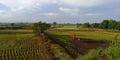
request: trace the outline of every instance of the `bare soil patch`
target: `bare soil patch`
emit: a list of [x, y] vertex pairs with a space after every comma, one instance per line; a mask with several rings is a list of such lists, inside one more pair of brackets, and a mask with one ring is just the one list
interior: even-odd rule
[[86, 53], [90, 50], [92, 49], [103, 48], [103, 49], [109, 46], [109, 41], [103, 40], [99, 40], [85, 39], [82, 38], [72, 41], [73, 46], [71, 46], [81, 54], [85, 54]]

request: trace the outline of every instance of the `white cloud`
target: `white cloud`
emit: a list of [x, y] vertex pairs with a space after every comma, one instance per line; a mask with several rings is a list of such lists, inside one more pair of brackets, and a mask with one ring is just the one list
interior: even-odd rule
[[2, 17], [7, 18], [13, 17], [11, 16], [13, 15], [9, 12], [5, 13], [2, 15]]
[[12, 13], [9, 12], [4, 10], [0, 10], [0, 17], [7, 18], [12, 17]]
[[16, 8], [12, 8], [11, 11], [14, 12], [20, 11], [24, 9], [25, 8], [21, 6], [21, 7]]
[[75, 6], [80, 7], [87, 7], [96, 6], [102, 4], [108, 0], [60, 0], [61, 5], [62, 4], [66, 4], [72, 6], [74, 6], [77, 7]]
[[0, 10], [0, 13], [4, 13], [5, 11], [4, 10]]
[[1, 3], [4, 5], [8, 7], [13, 11], [19, 11], [25, 8], [29, 8], [33, 6], [37, 3], [37, 0], [0, 0], [0, 4]]
[[[56, 17], [57, 16], [57, 17], [60, 16], [60, 14], [63, 14], [63, 15], [61, 15], [61, 16], [70, 16], [70, 17], [74, 17], [74, 16], [80, 16], [80, 15], [84, 15], [84, 16], [94, 16], [99, 14], [94, 14], [95, 13], [81, 14], [79, 12], [81, 12], [81, 10], [80, 9], [82, 9], [82, 8], [87, 8], [87, 7], [94, 7], [94, 6], [98, 6], [101, 5], [110, 1], [110, 0], [0, 0], [0, 4], [7, 6], [9, 9], [8, 10], [5, 8], [7, 10], [3, 11], [3, 10], [0, 10], [0, 13], [2, 13], [2, 14], [0, 14], [1, 16], [0, 17], [2, 17], [3, 16], [5, 19], [6, 17], [14, 17], [18, 15], [20, 16], [23, 17], [24, 20], [24, 15], [29, 15], [27, 14], [28, 12], [32, 14], [29, 14], [30, 15], [30, 18], [25, 18], [25, 19], [31, 19], [32, 17], [31, 17], [33, 14], [34, 16], [36, 15], [36, 11], [38, 15], [40, 13], [41, 14], [42, 13], [41, 10], [42, 10], [42, 7], [43, 5], [46, 5], [46, 6], [44, 6], [45, 8], [46, 9], [46, 6], [48, 6], [49, 4], [56, 4], [56, 6], [55, 5], [53, 6], [53, 5], [50, 5], [50, 6], [53, 6], [53, 7], [47, 7], [48, 9], [51, 9], [51, 10], [45, 10], [43, 9], [44, 10], [42, 15], [44, 15], [44, 16], [50, 16], [50, 17], [53, 16], [53, 17]], [[53, 10], [54, 9], [54, 6], [55, 6], [55, 9], [57, 7], [59, 11], [56, 10]], [[54, 11], [57, 11], [58, 13], [54, 13]], [[8, 11], [9, 13], [4, 13]], [[118, 1], [119, 2], [119, 0], [115, 0], [115, 1]], [[21, 11], [25, 11], [21, 13]], [[61, 12], [64, 12], [64, 14], [62, 13]], [[111, 0], [111, 1], [114, 1], [114, 0]], [[58, 6], [61, 6], [61, 7], [58, 7]], [[52, 10], [53, 12], [50, 12]], [[46, 13], [45, 11], [47, 11]], [[59, 11], [61, 11], [60, 13]], [[18, 14], [19, 12], [20, 14]], [[14, 14], [16, 14], [15, 16]], [[16, 18], [15, 20], [17, 20]], [[108, 1], [106, 2], [106, 1]], [[68, 8], [68, 7], [70, 7]], [[49, 12], [47, 13], [47, 12]], [[18, 19], [19, 19], [20, 17]], [[52, 9], [51, 8], [52, 8]], [[11, 10], [10, 9], [11, 9]], [[37, 10], [38, 9], [38, 10]], [[41, 10], [40, 9], [41, 9]], [[10, 10], [10, 11], [9, 10]], [[84, 13], [84, 12], [83, 12]], [[13, 19], [14, 19], [14, 18]], [[47, 19], [47, 18], [46, 18]], [[34, 19], [33, 20], [34, 20]]]
[[102, 15], [102, 13], [89, 13], [85, 14], [85, 16], [95, 16]]
[[62, 7], [58, 8], [60, 11], [68, 13], [79, 12], [79, 9], [77, 8], [65, 8]]
[[79, 8], [65, 8], [61, 7], [57, 9], [59, 9], [59, 10], [72, 16], [79, 16], [79, 10], [80, 12]]
[[54, 16], [54, 17], [59, 15], [59, 14], [52, 12], [48, 12], [50, 13], [45, 13], [42, 15], [49, 16]]
[[38, 6], [40, 6], [48, 4], [52, 4], [65, 5], [73, 6], [80, 7], [86, 7], [99, 5], [105, 2], [105, 0], [0, 0], [0, 4], [1, 3], [11, 8], [11, 10], [12, 8], [14, 12], [15, 11], [21, 9], [22, 11], [21, 7], [24, 8], [30, 8]]

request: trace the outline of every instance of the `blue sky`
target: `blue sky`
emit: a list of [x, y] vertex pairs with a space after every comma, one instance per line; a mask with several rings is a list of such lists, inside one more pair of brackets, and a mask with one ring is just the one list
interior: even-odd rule
[[79, 23], [92, 22], [90, 23], [96, 22], [100, 22], [105, 19], [111, 19], [120, 20], [120, 0], [0, 0], [0, 22], [35, 22], [42, 21], [51, 23], [55, 21], [59, 23]]

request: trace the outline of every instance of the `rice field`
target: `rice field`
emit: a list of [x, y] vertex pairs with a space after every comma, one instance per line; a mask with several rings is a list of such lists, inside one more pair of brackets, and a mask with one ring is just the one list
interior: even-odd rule
[[[119, 53], [120, 48], [118, 43], [120, 42], [120, 31], [110, 30], [99, 29], [85, 28], [52, 28], [54, 29], [50, 29], [46, 31], [46, 32], [51, 39], [55, 42], [62, 46], [66, 51], [74, 57], [78, 59], [76, 60], [114, 60], [112, 59], [116, 60], [119, 59], [120, 55], [120, 51]], [[83, 43], [78, 41], [73, 41], [71, 37], [74, 33], [79, 40], [80, 38], [80, 41], [81, 41], [82, 38], [84, 42], [85, 38], [86, 39], [88, 40], [92, 40], [92, 41], [94, 40], [99, 41], [103, 40], [102, 41], [114, 42], [115, 43], [110, 43], [109, 47], [108, 47], [104, 49], [102, 49], [98, 47], [99, 48], [93, 48], [87, 52], [86, 53], [87, 54], [81, 55], [83, 54], [78, 54], [78, 52], [84, 53], [84, 51], [87, 51], [84, 49], [91, 49], [88, 47], [91, 47], [96, 46], [93, 44], [97, 44], [92, 42], [93, 43], [89, 43], [91, 42], [87, 43], [85, 43], [87, 42]], [[90, 44], [94, 45], [92, 46], [88, 44]], [[75, 49], [73, 48], [76, 47]], [[102, 54], [104, 55], [101, 55]]]
[[[51, 29], [47, 31], [48, 33], [56, 36], [61, 36], [66, 37], [65, 40], [66, 42], [66, 40], [69, 41], [70, 41], [71, 35], [74, 34], [78, 37], [76, 38], [84, 38], [98, 40], [114, 40], [116, 36], [119, 41], [120, 39], [120, 31], [113, 31], [98, 29], [93, 29], [89, 28], [91, 29], [79, 28], [54, 28], [56, 29]], [[60, 39], [62, 40], [65, 38], [61, 39], [63, 38]]]
[[44, 39], [37, 36], [33, 36], [35, 35], [33, 34], [32, 30], [3, 30], [5, 31], [0, 31], [0, 60], [54, 60], [55, 58], [53, 54], [49, 52], [49, 48], [46, 48], [50, 45], [49, 44], [47, 45], [43, 44], [42, 40], [44, 40]]
[[[78, 41], [74, 42], [72, 41], [71, 36], [73, 34], [74, 34], [78, 37], [76, 38], [86, 39], [90, 39], [98, 41], [102, 40], [106, 40], [110, 41], [117, 40], [119, 41], [120, 39], [120, 35], [119, 31], [114, 31], [98, 29], [92, 29], [74, 28], [54, 28], [47, 30], [46, 33], [49, 36], [47, 37], [46, 37], [43, 35], [38, 36], [34, 35], [33, 31], [31, 30], [0, 30], [0, 60], [64, 60], [62, 59], [69, 60], [86, 60], [84, 59], [88, 60], [93, 58], [93, 60], [96, 59], [94, 58], [100, 55], [98, 54], [101, 50], [94, 50], [90, 48], [91, 49], [90, 52], [87, 52], [86, 55], [79, 54], [77, 50], [73, 48], [74, 45], [74, 47], [78, 46], [78, 50], [84, 49], [84, 47], [82, 49], [81, 47], [86, 45], [80, 45]], [[114, 55], [119, 57], [119, 50], [118, 46], [113, 47], [115, 48], [108, 48], [104, 50], [102, 50], [105, 54], [112, 59], [115, 59], [110, 57], [113, 54]], [[80, 46], [74, 44], [78, 43]], [[111, 53], [112, 52], [110, 51], [115, 52], [113, 53]], [[110, 55], [108, 54], [110, 53], [112, 54]], [[50, 38], [51, 40], [48, 39]], [[52, 39], [52, 44], [51, 42]], [[88, 48], [87, 46], [86, 48]], [[80, 52], [82, 52], [81, 50]], [[95, 55], [92, 55], [93, 54]]]

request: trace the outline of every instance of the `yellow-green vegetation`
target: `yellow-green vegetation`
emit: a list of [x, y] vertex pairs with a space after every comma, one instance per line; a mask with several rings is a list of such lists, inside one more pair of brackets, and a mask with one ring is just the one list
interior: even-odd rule
[[32, 30], [0, 30], [0, 50], [4, 49], [8, 49], [16, 46], [17, 43], [15, 42], [18, 40], [24, 40], [26, 38], [32, 37], [33, 35]]
[[[56, 44], [50, 44], [51, 40], [44, 36], [35, 36], [32, 30], [0, 30], [0, 60], [33, 60], [51, 60], [55, 58], [55, 57], [61, 60], [70, 60], [74, 59], [72, 58], [67, 54], [69, 54], [73, 57], [78, 60], [87, 60], [92, 59], [90, 60], [94, 59], [105, 60], [119, 60], [120, 54], [120, 47], [119, 45], [120, 35], [119, 31], [105, 30], [101, 29], [83, 28], [53, 28], [46, 31], [46, 32], [51, 39], [55, 42], [59, 44], [60, 46], [59, 46]], [[89, 52], [84, 55], [79, 55], [77, 51], [72, 48], [71, 37], [72, 33], [73, 34], [77, 35], [77, 38], [86, 38], [96, 40], [105, 40], [112, 41], [112, 42], [108, 48], [104, 49], [93, 49], [89, 51]], [[61, 47], [60, 48], [61, 45], [64, 49], [64, 51]], [[45, 41], [48, 39], [50, 41]]]
[[51, 53], [49, 52], [47, 47], [50, 46], [48, 45], [50, 44], [46, 45], [42, 42], [44, 39], [45, 38], [41, 38], [38, 36], [34, 36], [33, 32], [28, 30], [5, 30], [7, 31], [3, 30], [5, 31], [0, 31], [1, 32], [3, 33], [0, 33], [0, 60], [50, 60], [54, 59], [53, 55], [49, 54]]
[[[77, 60], [87, 60], [92, 59], [90, 60], [94, 59], [93, 60], [97, 59], [98, 60], [98, 59], [101, 60], [117, 60], [117, 59], [119, 60], [120, 54], [120, 44], [119, 46], [120, 38], [120, 31], [110, 30], [99, 29], [89, 28], [52, 28], [54, 29], [50, 29], [46, 31], [47, 33], [53, 40], [54, 41], [63, 46], [64, 49], [65, 47], [65, 50], [69, 51], [69, 53], [73, 54], [77, 53], [73, 51], [75, 50], [71, 50], [72, 48], [68, 46], [71, 46], [71, 42], [72, 38], [71, 40], [71, 35], [74, 34], [78, 37], [76, 38], [84, 38], [96, 40], [105, 40], [112, 41], [112, 43], [110, 43], [109, 47], [108, 47], [105, 49], [89, 50], [91, 51], [84, 55], [76, 55], [78, 56]], [[75, 53], [72, 53], [73, 52]]]
[[58, 45], [51, 42], [52, 41], [48, 39], [47, 36], [40, 34], [42, 35], [35, 35], [32, 30], [0, 30], [0, 60], [56, 60], [54, 59], [65, 60], [63, 59], [68, 60], [72, 60], [71, 56], [67, 54], [65, 50], [61, 47]]
[[[68, 40], [71, 36], [73, 34], [74, 34], [79, 38], [85, 38], [97, 40], [114, 40], [116, 35], [117, 35], [117, 39], [120, 40], [120, 31], [116, 31], [118, 32], [114, 31], [107, 30], [99, 29], [85, 28], [53, 28], [55, 29], [51, 29], [47, 30], [47, 32], [53, 35], [61, 36], [65, 36], [70, 37], [66, 39]], [[61, 37], [61, 39], [62, 39], [62, 38]]]
[[59, 58], [57, 59], [60, 60], [73, 60], [73, 58], [71, 56], [67, 54], [65, 50], [60, 46], [57, 44], [51, 44], [51, 47], [54, 53], [55, 57]]

